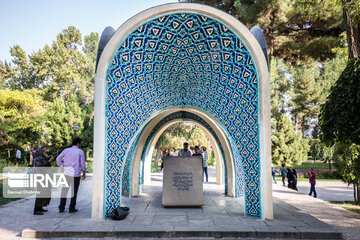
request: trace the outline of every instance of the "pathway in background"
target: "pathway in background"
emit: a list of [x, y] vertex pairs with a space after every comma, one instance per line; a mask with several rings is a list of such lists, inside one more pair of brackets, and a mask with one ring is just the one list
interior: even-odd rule
[[[354, 200], [353, 193], [353, 189], [352, 185], [348, 186], [349, 185], [341, 181], [317, 181], [316, 184], [317, 197], [323, 200], [330, 201], [352, 201]], [[298, 188], [299, 192], [306, 194], [309, 194], [310, 188], [310, 183], [307, 181], [301, 181], [299, 182], [298, 183]]]

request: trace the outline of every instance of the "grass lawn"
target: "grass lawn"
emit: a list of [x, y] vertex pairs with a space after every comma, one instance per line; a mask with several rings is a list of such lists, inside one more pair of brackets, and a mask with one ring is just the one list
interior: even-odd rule
[[1, 178], [0, 183], [0, 205], [3, 205], [16, 200], [19, 200], [19, 198], [4, 198], [3, 195], [3, 181]]
[[[340, 179], [325, 179], [317, 178], [316, 181], [343, 181]], [[308, 183], [309, 179], [307, 178], [305, 178], [301, 176], [302, 177], [298, 177], [298, 181], [307, 181]], [[280, 181], [280, 182], [282, 181], [282, 177], [277, 175], [276, 178], [275, 176], [276, 181]], [[288, 181], [286, 180], [285, 180], [286, 182]]]
[[[289, 167], [294, 168], [298, 170], [299, 169], [304, 169], [309, 170], [307, 169], [312, 168], [316, 170], [322, 169], [327, 170], [329, 169], [328, 163], [324, 163], [321, 161], [315, 161], [315, 164], [313, 160], [308, 160], [303, 162], [299, 165], [295, 165], [287, 164], [286, 168], [287, 167]], [[275, 166], [278, 170], [281, 166]], [[333, 164], [332, 167], [333, 168], [334, 168]]]
[[342, 207], [343, 208], [359, 214], [360, 214], [360, 205], [355, 204], [355, 202], [351, 201], [345, 201], [343, 202], [329, 202], [331, 203]]

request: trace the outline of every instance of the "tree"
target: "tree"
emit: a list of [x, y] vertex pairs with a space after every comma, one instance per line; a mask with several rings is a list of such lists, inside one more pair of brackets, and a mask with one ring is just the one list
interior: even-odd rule
[[342, 5], [344, 25], [347, 35], [348, 51], [350, 61], [351, 60], [356, 58], [360, 56], [360, 2], [357, 0], [342, 0]]
[[272, 62], [271, 61], [271, 66], [270, 70], [271, 70], [270, 76], [271, 88], [270, 87], [271, 95], [271, 116], [273, 122], [281, 116], [281, 114], [285, 113], [288, 106], [286, 97], [291, 87], [288, 69], [288, 66], [284, 62], [284, 61], [280, 59], [274, 58]]
[[41, 83], [34, 77], [32, 66], [25, 52], [18, 44], [10, 48], [10, 54], [12, 58], [10, 64], [6, 63], [0, 63], [2, 65], [2, 69], [1, 74], [3, 77], [6, 88], [7, 87], [14, 90], [21, 90], [34, 88], [38, 88]]
[[288, 62], [295, 64], [299, 64], [304, 61], [313, 60], [318, 60], [322, 61], [334, 55], [330, 50], [339, 45], [338, 35], [343, 31], [341, 9], [341, 7], [332, 0], [317, 1], [313, 0], [215, 0], [188, 0], [185, 2], [197, 2], [213, 6], [222, 10], [232, 15], [238, 19], [249, 28], [257, 25], [262, 28], [265, 36], [268, 49], [268, 57], [274, 57], [281, 58]]
[[[82, 42], [82, 37], [80, 31], [74, 27], [70, 26], [62, 31], [57, 37], [57, 40], [53, 42], [51, 46], [47, 45], [41, 50], [29, 56], [33, 66], [36, 77], [42, 80], [45, 91], [45, 98], [49, 100], [58, 97], [65, 99], [65, 100], [75, 93], [79, 98], [80, 102], [84, 103], [88, 103], [93, 100], [94, 84], [93, 78], [94, 70], [94, 64], [80, 49]], [[87, 40], [87, 44], [85, 47], [89, 55], [93, 49], [88, 46], [90, 40]], [[43, 68], [46, 64], [47, 68]]]
[[208, 148], [209, 142], [205, 134], [200, 128], [196, 127], [194, 127], [190, 132], [189, 145], [191, 146], [195, 146], [200, 145], [200, 147], [202, 146], [206, 146]]
[[360, 204], [360, 145], [345, 143], [341, 143], [337, 142], [334, 155], [335, 164], [337, 168], [342, 176], [344, 181], [349, 184], [353, 184], [354, 194], [354, 201]]
[[24, 149], [28, 146], [33, 146], [40, 142], [41, 128], [42, 117], [43, 117], [47, 103], [42, 100], [41, 92], [37, 90], [27, 90], [23, 91], [15, 90], [0, 90], [0, 151], [4, 154], [5, 150], [19, 147]]
[[319, 103], [321, 99], [321, 91], [317, 82], [320, 72], [318, 67], [315, 64], [310, 67], [298, 67], [293, 70], [293, 88], [291, 92], [292, 99], [291, 99], [290, 103], [293, 107], [291, 111], [294, 115], [295, 129], [297, 129], [298, 120], [301, 119], [301, 128], [302, 136], [305, 137], [305, 127], [307, 119], [313, 117], [317, 117], [319, 110]]
[[273, 130], [272, 141], [272, 160], [273, 164], [279, 165], [283, 163], [286, 164], [299, 164], [307, 159], [307, 154], [309, 150], [309, 146], [306, 139], [302, 139], [301, 134], [296, 132], [293, 125], [289, 119], [287, 118], [285, 114], [282, 114], [278, 121], [276, 123]]
[[67, 119], [65, 102], [60, 98], [56, 98], [51, 105], [47, 112], [46, 112], [44, 124], [44, 144], [53, 150], [56, 151], [60, 150], [66, 146], [70, 143], [72, 132], [71, 134], [69, 123], [68, 125]]
[[320, 121], [322, 133], [322, 138], [326, 143], [332, 144], [337, 141], [344, 142], [351, 142], [356, 144], [360, 144], [360, 116], [359, 112], [360, 106], [360, 58], [357, 58], [348, 63], [347, 67], [345, 69], [341, 74], [335, 85], [331, 89], [330, 94], [326, 102], [321, 109]]

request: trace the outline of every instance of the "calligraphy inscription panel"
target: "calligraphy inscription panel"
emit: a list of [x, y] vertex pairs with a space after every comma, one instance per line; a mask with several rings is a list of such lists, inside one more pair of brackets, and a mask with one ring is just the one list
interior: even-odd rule
[[195, 157], [169, 157], [165, 158], [164, 163], [163, 189], [162, 202], [163, 206], [171, 206], [175, 207], [190, 206], [202, 206], [203, 204], [202, 165], [202, 159], [200, 155]]

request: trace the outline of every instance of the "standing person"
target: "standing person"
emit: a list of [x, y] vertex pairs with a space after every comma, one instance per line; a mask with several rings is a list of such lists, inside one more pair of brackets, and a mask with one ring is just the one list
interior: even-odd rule
[[282, 178], [283, 186], [285, 186], [285, 181], [286, 173], [285, 164], [282, 164], [282, 168], [281, 166], [280, 171]]
[[317, 194], [315, 189], [316, 181], [316, 174], [313, 169], [314, 168], [310, 168], [308, 172], [310, 185], [311, 185], [310, 190], [309, 196], [311, 196], [313, 192], [314, 193], [314, 197], [317, 198]]
[[[51, 176], [53, 172], [51, 168], [51, 162], [55, 161], [55, 156], [47, 157], [46, 156], [46, 149], [43, 147], [39, 147], [36, 151], [36, 156], [33, 160], [34, 172], [37, 174], [43, 174], [45, 178], [45, 174], [51, 174]], [[51, 188], [50, 183], [48, 187], [45, 187], [39, 186], [35, 189], [37, 190], [35, 202], [34, 207], [34, 215], [43, 215], [45, 211], [46, 213], [48, 210], [42, 208], [49, 204], [51, 199]]]
[[199, 153], [202, 154], [203, 152], [202, 153], [202, 148], [200, 144], [198, 145], [199, 151]]
[[164, 165], [164, 161], [166, 157], [170, 156], [169, 150], [167, 149], [166, 148], [162, 156], [161, 161], [162, 159], [161, 166], [161, 170], [160, 171], [163, 169]]
[[288, 188], [289, 188], [293, 189], [294, 177], [290, 168], [287, 168], [287, 174], [288, 184]]
[[278, 173], [276, 169], [274, 168], [276, 167], [272, 167], [271, 170], [273, 179], [275, 184], [277, 184], [275, 177], [276, 173]]
[[[82, 178], [85, 179], [86, 177], [85, 157], [84, 152], [80, 148], [82, 139], [75, 137], [72, 142], [72, 147], [64, 150], [56, 159], [58, 166], [61, 167], [68, 183], [69, 183], [72, 190], [72, 195], [71, 202], [69, 208], [69, 213], [73, 213], [79, 211], [75, 208], [76, 204], [77, 193], [79, 188], [80, 183], [81, 171], [83, 171]], [[68, 190], [69, 190], [69, 187], [63, 187], [61, 193], [61, 199], [59, 207], [59, 211], [60, 213], [64, 212]], [[64, 161], [61, 160], [64, 159]]]
[[296, 169], [293, 168], [292, 171], [294, 177], [293, 188], [294, 190], [298, 191], [297, 186], [297, 174]]
[[189, 150], [189, 145], [186, 141], [183, 145], [184, 148], [180, 150], [178, 156], [183, 157], [191, 157], [192, 155], [192, 153], [190, 149]]
[[21, 161], [21, 152], [19, 148], [17, 148], [16, 153], [16, 162], [15, 160], [16, 165], [19, 165]]
[[204, 181], [204, 172], [206, 177], [206, 182], [208, 182], [208, 170], [207, 172], [208, 168], [207, 170], [208, 166], [208, 154], [206, 150], [208, 149], [206, 147], [202, 147], [203, 164], [203, 172], [202, 176]]

